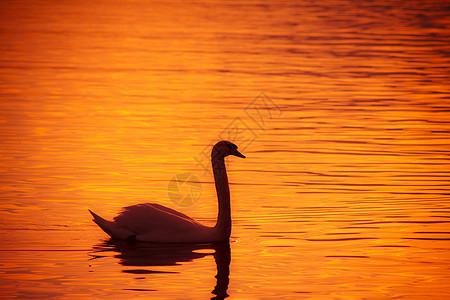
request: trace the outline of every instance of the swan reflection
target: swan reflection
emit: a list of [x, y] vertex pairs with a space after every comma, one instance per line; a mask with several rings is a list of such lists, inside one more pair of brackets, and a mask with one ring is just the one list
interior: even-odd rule
[[[230, 243], [227, 241], [211, 243], [193, 244], [195, 243], [155, 243], [135, 242], [115, 240], [110, 239], [94, 247], [94, 252], [90, 254], [94, 260], [103, 257], [102, 253], [111, 251], [118, 253], [113, 256], [119, 260], [119, 264], [130, 267], [133, 266], [145, 267], [158, 266], [166, 266], [177, 265], [182, 262], [186, 262], [205, 257], [209, 255], [213, 255], [216, 263], [217, 271], [216, 277], [217, 281], [212, 293], [215, 295], [212, 299], [223, 299], [228, 297], [227, 291], [229, 282], [229, 267], [231, 258]], [[176, 273], [178, 272], [157, 271], [138, 268], [140, 269], [132, 269], [122, 270], [126, 273], [142, 274], [161, 273]]]

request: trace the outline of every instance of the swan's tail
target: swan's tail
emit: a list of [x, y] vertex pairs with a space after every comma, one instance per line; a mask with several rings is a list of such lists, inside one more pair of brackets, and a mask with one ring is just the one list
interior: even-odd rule
[[104, 219], [98, 215], [89, 210], [89, 211], [92, 215], [94, 219], [93, 220], [100, 228], [110, 236], [116, 239], [120, 239], [124, 240], [131, 237], [135, 235], [134, 233], [127, 229], [120, 226], [113, 222]]

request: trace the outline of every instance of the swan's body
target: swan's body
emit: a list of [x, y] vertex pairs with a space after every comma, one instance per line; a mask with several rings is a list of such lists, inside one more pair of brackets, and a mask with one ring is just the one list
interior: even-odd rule
[[114, 221], [107, 221], [91, 211], [90, 212], [94, 217], [93, 221], [101, 227], [107, 234], [116, 239], [135, 239], [140, 241], [155, 242], [194, 242], [198, 243], [220, 241], [229, 239], [231, 231], [230, 192], [229, 191], [228, 180], [225, 167], [224, 158], [229, 155], [233, 155], [245, 158], [237, 149], [237, 146], [227, 141], [221, 141], [214, 146], [211, 155], [215, 182], [219, 205], [219, 211], [216, 225], [213, 227], [204, 226], [188, 216], [184, 214], [158, 204], [150, 203], [141, 204], [125, 207], [121, 213], [114, 218]]

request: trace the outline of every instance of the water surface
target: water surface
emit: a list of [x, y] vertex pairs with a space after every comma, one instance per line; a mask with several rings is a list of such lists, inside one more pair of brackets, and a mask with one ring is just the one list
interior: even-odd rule
[[[448, 6], [444, 1], [373, 2], [335, 1], [186, 1], [123, 2], [97, 1], [59, 2], [37, 1], [3, 1], [0, 5], [0, 144], [0, 297], [62, 299], [98, 298], [205, 299], [216, 296], [243, 299], [443, 299], [449, 296], [449, 236], [450, 120], [448, 62], [449, 29]], [[164, 245], [114, 243], [92, 222], [88, 207], [109, 220], [124, 206], [144, 202], [154, 202], [174, 208], [212, 226], [218, 212], [213, 181], [208, 170], [209, 144], [227, 138], [238, 144], [248, 159], [230, 158], [228, 166], [232, 197], [233, 230], [230, 245]], [[203, 193], [194, 206], [180, 207], [171, 202], [166, 191], [171, 177], [187, 171], [199, 177]]]

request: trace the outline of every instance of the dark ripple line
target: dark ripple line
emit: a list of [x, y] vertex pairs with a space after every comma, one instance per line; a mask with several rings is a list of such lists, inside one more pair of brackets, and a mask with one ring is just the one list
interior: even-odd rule
[[415, 232], [413, 233], [426, 234], [450, 234], [450, 232], [430, 232], [418, 231], [420, 232]]
[[328, 255], [324, 257], [337, 258], [370, 258], [369, 256], [365, 256], [351, 255]]
[[371, 247], [387, 247], [398, 248], [396, 247], [402, 248], [406, 248], [411, 246], [405, 245], [376, 245]]
[[[426, 151], [422, 152], [413, 152], [401, 151], [397, 151], [396, 153], [389, 151], [380, 151], [377, 153], [364, 151], [360, 152], [351, 152], [345, 151], [341, 152], [335, 151], [336, 152], [330, 151], [317, 151], [295, 150], [289, 150], [286, 149], [282, 150], [257, 150], [253, 152], [258, 153], [272, 153], [276, 152], [295, 153], [318, 154], [322, 154], [329, 155], [327, 154], [340, 155], [350, 155], [373, 156], [400, 156], [423, 155], [429, 155], [430, 153]], [[401, 129], [390, 129], [393, 130], [403, 130]], [[445, 152], [440, 154], [447, 154]], [[439, 158], [432, 158], [435, 159], [441, 159]]]
[[269, 231], [271, 232], [266, 232], [264, 233], [271, 234], [288, 234], [303, 233], [307, 233], [307, 231]]
[[320, 173], [316, 172], [300, 171], [286, 171], [268, 170], [257, 170], [253, 169], [255, 170], [247, 170], [245, 171], [256, 172], [264, 172], [282, 174], [305, 174], [321, 176], [338, 177], [350, 177], [350, 175], [348, 175], [336, 174], [336, 175]]
[[[344, 183], [322, 182], [293, 182], [287, 181], [289, 182], [282, 182], [284, 183], [291, 184], [312, 185], [329, 185], [350, 186], [382, 186], [393, 187], [397, 186], [408, 187], [440, 187], [444, 184], [428, 184], [424, 185], [412, 184], [374, 184], [366, 183], [368, 184], [348, 183]], [[438, 190], [449, 191], [450, 189], [430, 189], [433, 190]], [[436, 180], [430, 180], [432, 182]], [[427, 189], [422, 189], [425, 190], [429, 190]]]
[[399, 120], [390, 120], [387, 122], [425, 122], [427, 123], [450, 124], [450, 121], [439, 121], [423, 119], [401, 119]]
[[79, 251], [87, 252], [92, 251], [92, 249], [0, 249], [0, 252], [81, 252]]
[[302, 194], [324, 194], [341, 193], [343, 194], [353, 192], [370, 192], [380, 194], [391, 194], [412, 195], [430, 195], [449, 196], [450, 194], [450, 193], [436, 193], [430, 192], [426, 193], [412, 192], [409, 193], [405, 192], [400, 192], [378, 191], [371, 190], [353, 189], [340, 189], [324, 188], [324, 189], [329, 191], [300, 191], [295, 193]]
[[363, 222], [353, 223], [356, 224], [362, 224], [360, 225], [369, 224], [384, 224], [396, 223], [400, 223], [419, 224], [429, 224], [446, 223], [450, 223], [450, 221], [375, 221], [373, 222]]
[[159, 291], [157, 290], [151, 289], [147, 289], [131, 288], [126, 288], [122, 290], [135, 291]]
[[450, 241], [450, 238], [401, 238], [403, 239], [418, 240], [435, 240]]
[[140, 269], [135, 269], [131, 270], [123, 270], [122, 272], [126, 273], [137, 274], [159, 274], [174, 273], [178, 273], [180, 272], [163, 271], [146, 270]]
[[49, 228], [45, 229], [39, 228], [0, 228], [0, 230], [17, 231], [80, 231], [77, 229], [65, 229]]
[[362, 238], [350, 238], [334, 239], [305, 239], [308, 241], [343, 241], [360, 240], [377, 239], [379, 238], [360, 237]]

